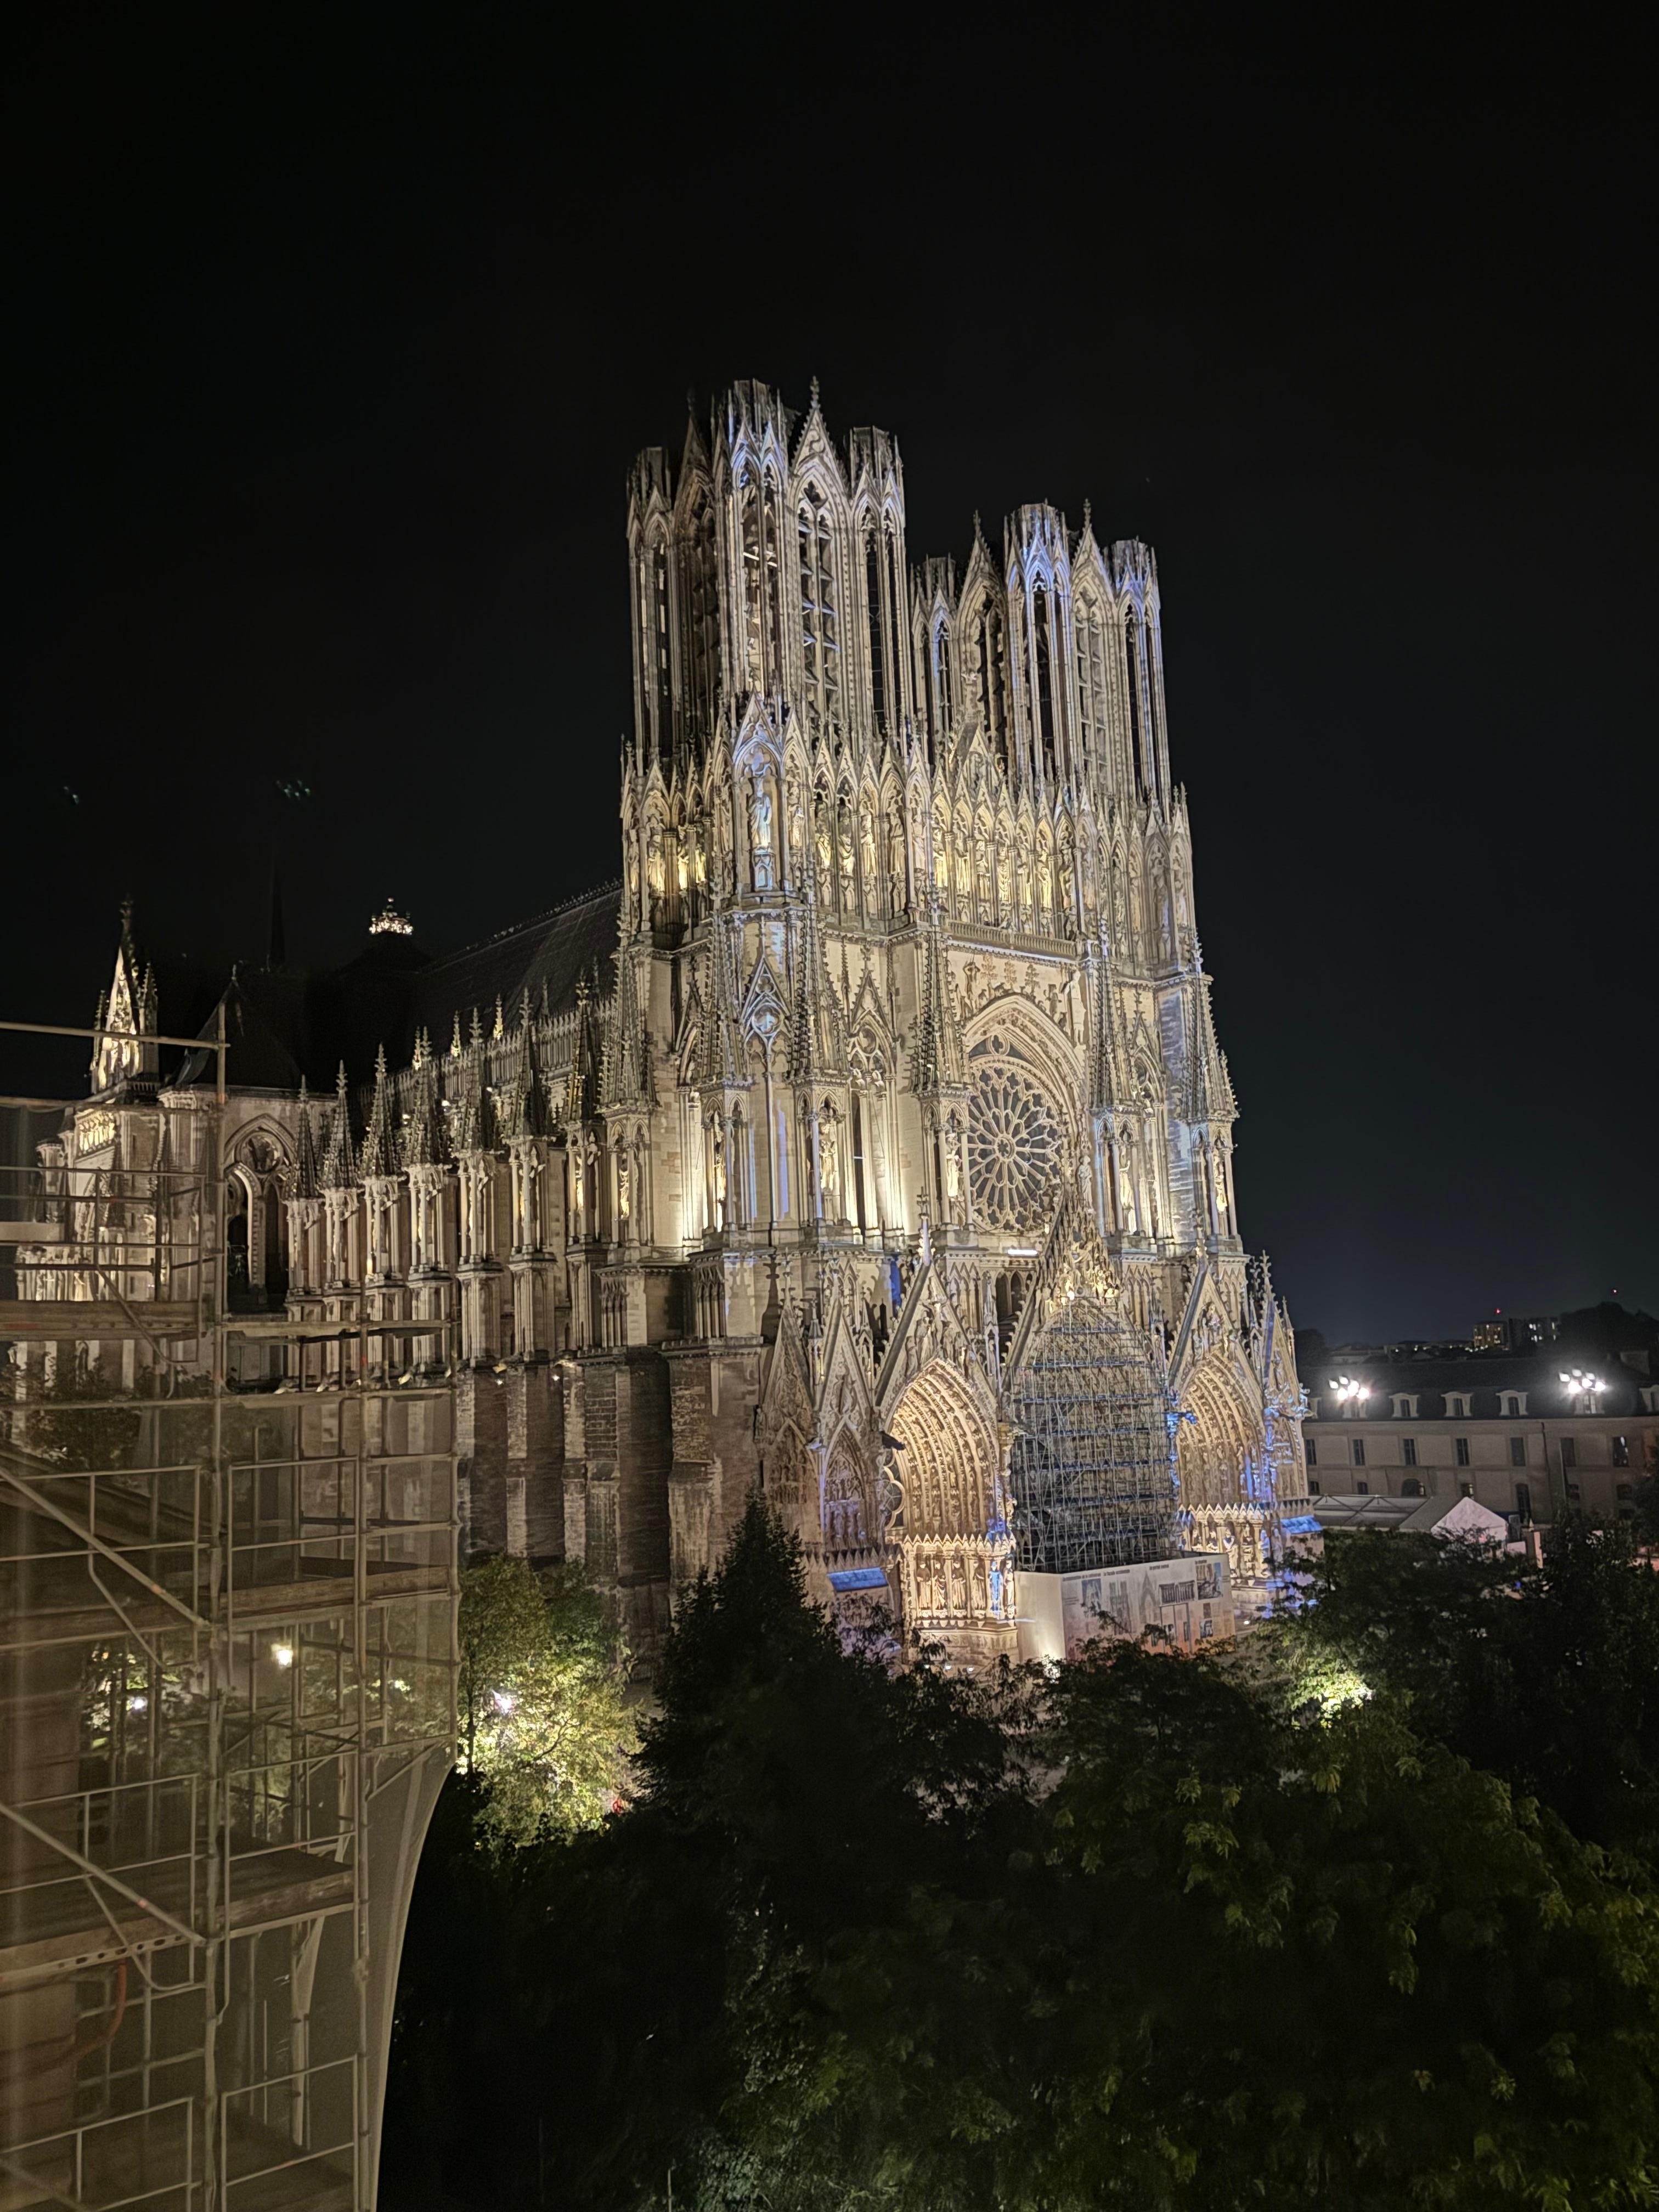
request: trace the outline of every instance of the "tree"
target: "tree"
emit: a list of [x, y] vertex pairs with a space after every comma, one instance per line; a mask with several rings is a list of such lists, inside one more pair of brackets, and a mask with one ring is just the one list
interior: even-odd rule
[[[594, 1830], [492, 1859], [467, 1848], [439, 1893], [418, 1890], [410, 1936], [416, 1960], [400, 2080], [489, 2084], [489, 2139], [453, 2130], [434, 2162], [467, 2202], [640, 2212], [666, 2199], [712, 2212], [764, 2204], [775, 2211], [1225, 2212], [1259, 2204], [1389, 2212], [1401, 2205], [1577, 2207], [1649, 2202], [1659, 2130], [1659, 1905], [1639, 1864], [1577, 1839], [1559, 1819], [1432, 1738], [1380, 1668], [1369, 1695], [1340, 1649], [1286, 1632], [1245, 1662], [1108, 1644], [1050, 1678], [1013, 1668], [981, 1683], [849, 1652], [805, 1595], [798, 1549], [757, 1504], [719, 1570], [687, 1598], [669, 1641], [629, 1809]], [[1441, 1663], [1461, 1668], [1518, 1601], [1469, 1571], [1437, 1595]], [[1407, 1577], [1399, 1601], [1435, 1616]]]
[[1549, 1530], [1541, 1568], [1486, 1549], [1405, 1534], [1351, 1533], [1330, 1540], [1309, 1579], [1309, 1604], [1270, 1640], [1287, 1666], [1338, 1662], [1363, 1683], [1408, 1697], [1413, 1727], [1549, 1808], [1581, 1838], [1659, 1861], [1659, 1577], [1638, 1561], [1629, 1525], [1604, 1527], [1568, 1513]]
[[538, 1577], [524, 1559], [509, 1556], [473, 1565], [463, 1573], [459, 1618], [462, 1768], [487, 1784], [477, 1817], [481, 1835], [493, 1847], [524, 1847], [540, 1837], [594, 1827], [617, 1806], [627, 1786], [628, 1759], [638, 1741], [635, 1721], [626, 1700], [626, 1653], [603, 1600], [574, 1567], [558, 1567]]

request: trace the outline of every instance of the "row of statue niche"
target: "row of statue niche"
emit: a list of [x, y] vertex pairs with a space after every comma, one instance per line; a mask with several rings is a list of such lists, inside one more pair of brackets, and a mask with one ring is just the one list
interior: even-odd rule
[[945, 1556], [925, 1548], [915, 1555], [915, 1571], [918, 1610], [922, 1617], [956, 1619], [988, 1616], [992, 1610], [988, 1563], [981, 1554], [967, 1558], [955, 1551]]
[[[599, 1233], [597, 1226], [590, 1232], [588, 1222], [588, 1173], [602, 1156], [599, 1148], [590, 1136], [570, 1153], [570, 1242], [581, 1243], [590, 1233]], [[629, 1221], [633, 1217], [635, 1198], [640, 1180], [640, 1164], [627, 1148], [619, 1148], [617, 1153], [617, 1213], [619, 1224]]]
[[[809, 830], [817, 894], [822, 904], [854, 905], [860, 866], [866, 897], [885, 879], [896, 888], [905, 874], [907, 836], [898, 800], [890, 799], [880, 823], [885, 833], [885, 870], [878, 844], [878, 814], [866, 799], [855, 808], [849, 794], [816, 788], [809, 812], [799, 776], [791, 773], [786, 792], [787, 835], [793, 879], [802, 881]], [[1079, 871], [1069, 839], [1059, 842], [1057, 887], [1041, 848], [1017, 848], [957, 817], [953, 837], [936, 836], [933, 875], [939, 893], [974, 896], [981, 911], [1074, 914]], [[769, 890], [777, 885], [775, 803], [769, 779], [756, 778], [747, 792], [748, 833], [755, 888]], [[1116, 852], [1112, 870], [1112, 923], [1118, 939], [1142, 939], [1147, 919], [1141, 870], [1123, 866]], [[1190, 894], [1184, 860], [1178, 853], [1174, 871], [1173, 913], [1166, 903], [1160, 917], [1164, 936], [1184, 957], [1192, 941]], [[732, 886], [731, 828], [725, 806], [712, 809], [710, 869], [716, 888], [729, 895]], [[653, 814], [647, 830], [646, 875], [652, 893], [660, 899], [666, 890], [668, 866], [663, 823]], [[703, 876], [703, 858], [694, 828], [681, 831], [675, 870], [680, 892]], [[1080, 866], [1085, 912], [1092, 915], [1097, 904], [1091, 858], [1085, 849]], [[637, 860], [630, 849], [628, 866], [629, 896], [637, 893]]]

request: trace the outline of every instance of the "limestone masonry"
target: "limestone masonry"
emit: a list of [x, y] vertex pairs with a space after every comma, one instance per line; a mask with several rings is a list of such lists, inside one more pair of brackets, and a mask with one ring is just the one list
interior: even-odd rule
[[[737, 383], [672, 459], [644, 452], [629, 481], [627, 537], [635, 644], [635, 732], [621, 766], [622, 883], [455, 957], [428, 960], [390, 908], [360, 959], [330, 978], [244, 969], [227, 983], [233, 1301], [285, 1308], [317, 1340], [249, 1358], [245, 1382], [329, 1390], [364, 1359], [376, 1377], [453, 1387], [466, 1547], [584, 1559], [648, 1660], [681, 1590], [714, 1560], [757, 1484], [798, 1528], [823, 1601], [972, 1665], [1016, 1648], [1020, 1579], [1220, 1552], [1244, 1614], [1270, 1589], [1284, 1518], [1308, 1510], [1293, 1341], [1262, 1261], [1242, 1245], [1231, 1159], [1236, 1108], [1199, 947], [1186, 798], [1170, 777], [1157, 565], [1144, 544], [1101, 542], [1043, 505], [1020, 508], [995, 550], [977, 526], [968, 564], [908, 559], [898, 447], [876, 428], [832, 437], [814, 398], [799, 415], [763, 384]], [[205, 1016], [144, 972], [126, 929], [88, 1102], [46, 1153], [48, 1188], [188, 1156], [206, 1061], [164, 1073], [138, 1030]], [[166, 1296], [164, 1260], [133, 1295]]]

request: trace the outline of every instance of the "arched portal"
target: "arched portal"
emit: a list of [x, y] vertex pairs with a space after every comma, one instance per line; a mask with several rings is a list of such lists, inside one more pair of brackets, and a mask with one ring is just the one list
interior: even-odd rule
[[920, 1370], [884, 1419], [897, 1447], [894, 1463], [903, 1493], [899, 1540], [905, 1624], [912, 1636], [941, 1644], [957, 1663], [973, 1664], [1013, 1648], [1012, 1547], [1007, 1527], [997, 1431], [987, 1395], [975, 1392], [958, 1369], [939, 1358]]
[[1183, 1385], [1178, 1436], [1182, 1500], [1189, 1522], [1189, 1542], [1194, 1550], [1225, 1553], [1234, 1578], [1249, 1583], [1266, 1573], [1265, 1540], [1273, 1489], [1261, 1411], [1250, 1402], [1240, 1377], [1224, 1358], [1212, 1355], [1196, 1364]]
[[1098, 1297], [1080, 1290], [1061, 1298], [1010, 1384], [1009, 1402], [1018, 1429], [1010, 1463], [1019, 1566], [1036, 1572], [1061, 1574], [1170, 1556], [1176, 1548], [1176, 1495], [1168, 1390], [1139, 1334], [1116, 1318]]

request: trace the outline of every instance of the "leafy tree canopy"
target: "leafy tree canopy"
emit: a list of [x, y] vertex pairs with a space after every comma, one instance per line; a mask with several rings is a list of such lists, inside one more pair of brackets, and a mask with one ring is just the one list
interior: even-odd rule
[[544, 1835], [564, 1835], [598, 1826], [617, 1803], [627, 1780], [627, 1759], [638, 1741], [635, 1717], [626, 1701], [626, 1655], [606, 1606], [576, 1568], [560, 1567], [538, 1577], [522, 1558], [501, 1558], [471, 1567], [463, 1574], [459, 1614], [459, 1697], [464, 1770], [488, 1785], [477, 1804], [481, 1837], [491, 1846], [522, 1848]]
[[[1641, 1862], [1576, 1836], [1551, 1802], [1472, 1763], [1440, 1726], [1517, 1757], [1505, 1666], [1481, 1672], [1528, 1605], [1545, 1635], [1563, 1632], [1571, 1589], [1601, 1609], [1586, 1649], [1636, 1668], [1647, 1602], [1601, 1584], [1651, 1582], [1587, 1533], [1533, 1578], [1446, 1548], [1331, 1554], [1325, 1620], [1212, 1658], [1103, 1645], [1051, 1679], [1018, 1668], [979, 1683], [848, 1650], [805, 1596], [796, 1548], [757, 1504], [725, 1560], [681, 1610], [640, 1752], [634, 1803], [598, 1829], [491, 1861], [474, 1849], [480, 1782], [464, 1778], [448, 1803], [454, 1854], [421, 1875], [396, 2056], [405, 2085], [389, 2123], [468, 2203], [628, 2209], [678, 2205], [798, 2212], [1238, 2212], [1238, 2207], [1614, 2207], [1654, 2201], [1659, 2124], [1659, 1907]], [[449, 2123], [430, 2107], [441, 2067], [491, 2086], [490, 2125]], [[1639, 1787], [1595, 1806], [1640, 1828]], [[1432, 1697], [1437, 1668], [1474, 1684]], [[1376, 1631], [1370, 1601], [1401, 1616]]]
[[1330, 1540], [1310, 1577], [1308, 1607], [1267, 1641], [1288, 1668], [1334, 1664], [1368, 1686], [1407, 1697], [1413, 1726], [1547, 1807], [1582, 1839], [1659, 1860], [1659, 1575], [1640, 1567], [1629, 1526], [1603, 1527], [1570, 1513], [1550, 1530], [1541, 1567], [1428, 1535], [1352, 1532]]

